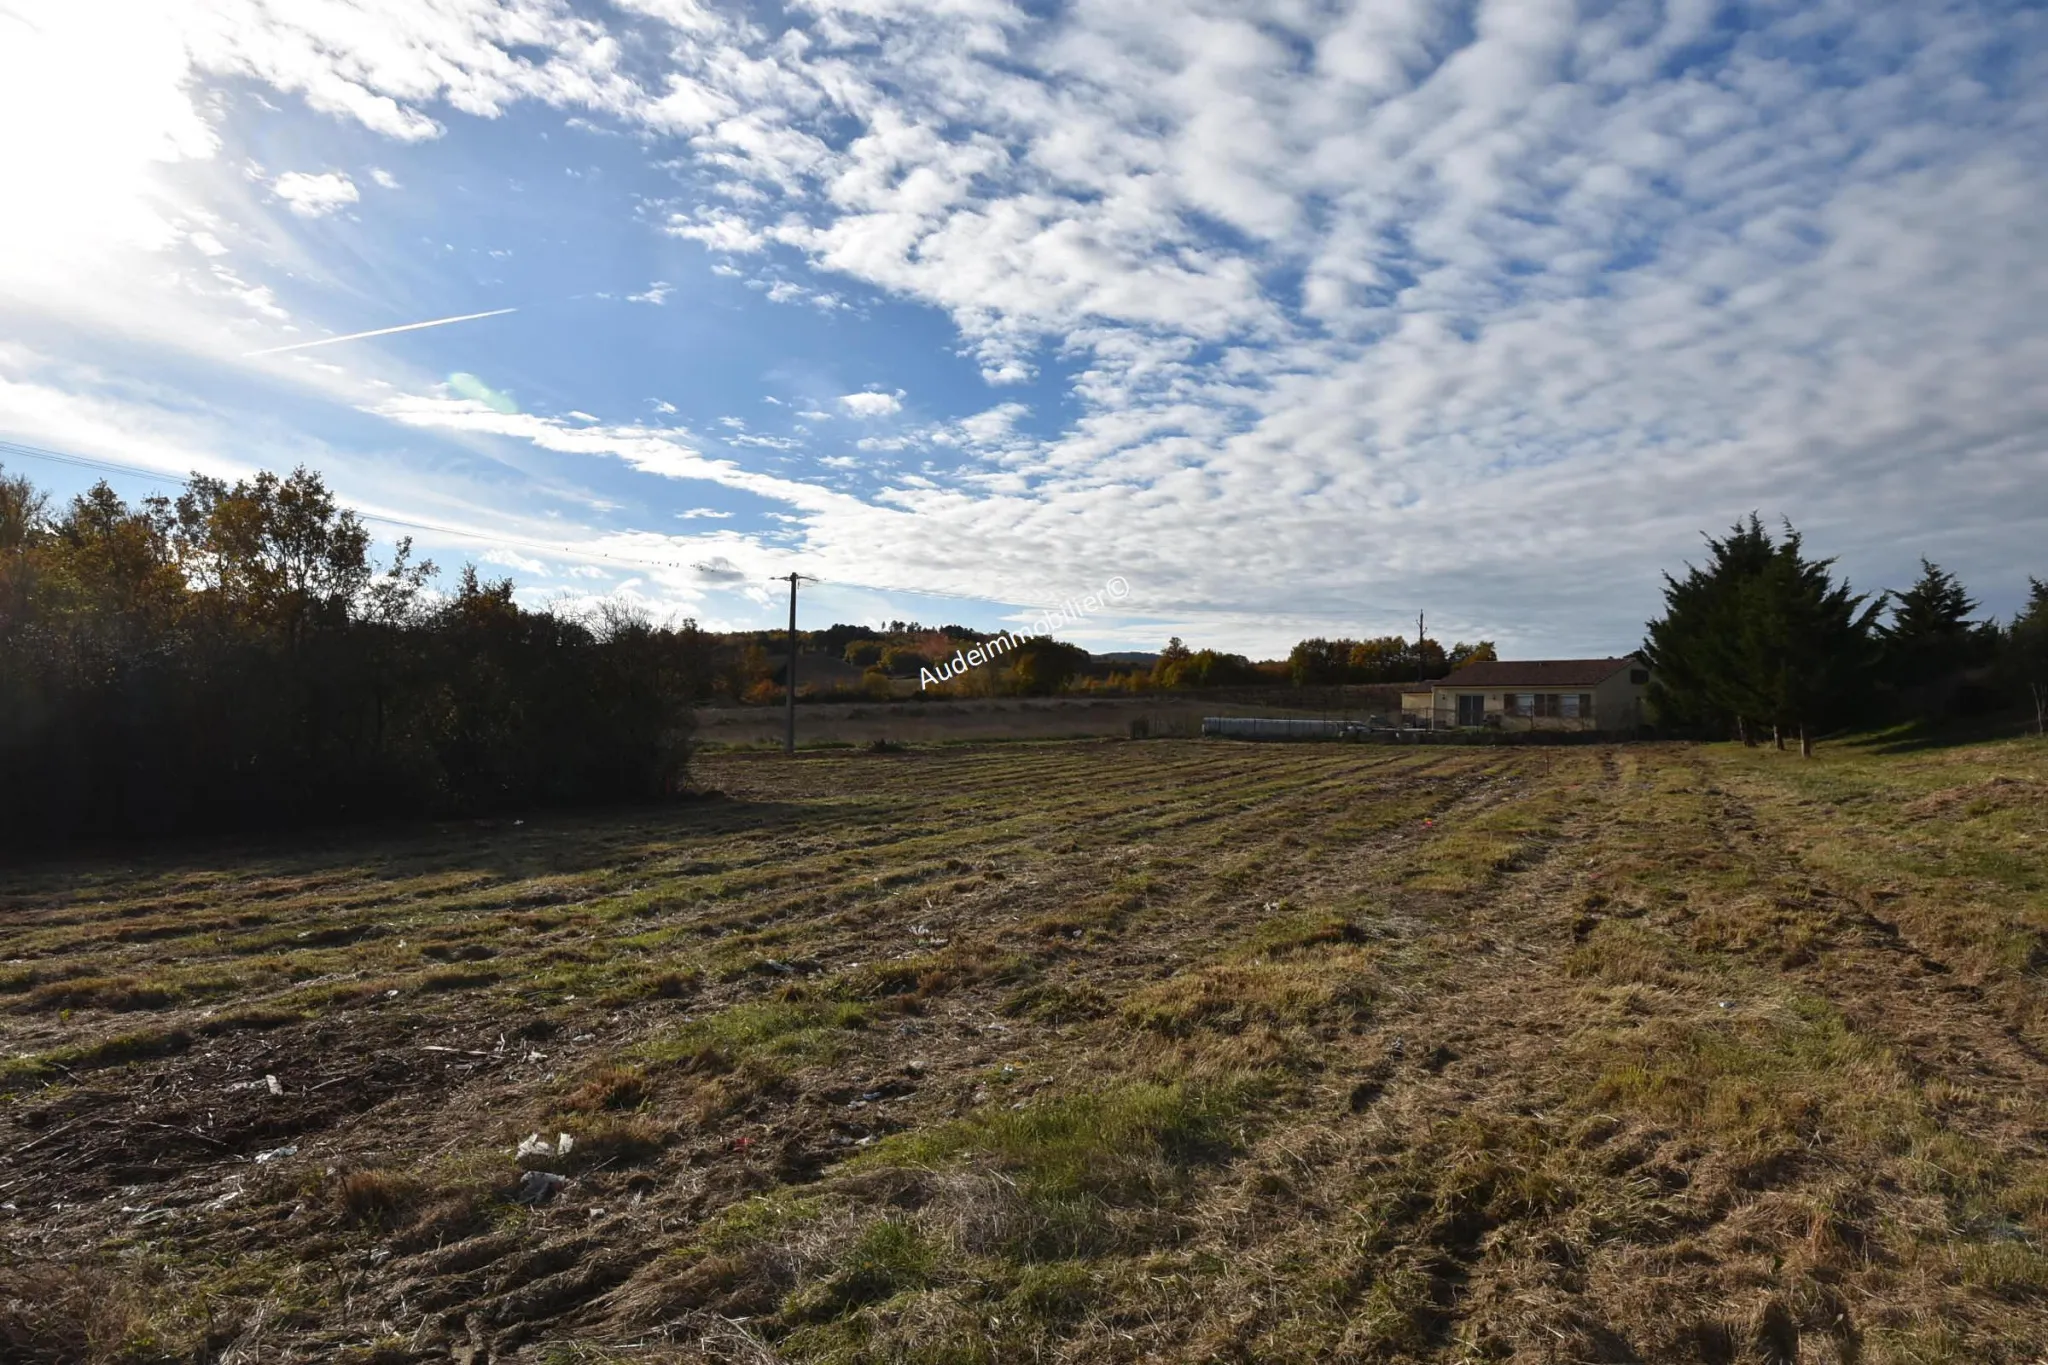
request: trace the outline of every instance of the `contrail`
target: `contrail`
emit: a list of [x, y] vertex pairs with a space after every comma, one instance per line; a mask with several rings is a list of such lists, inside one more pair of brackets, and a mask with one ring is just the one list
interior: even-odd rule
[[243, 353], [244, 358], [266, 355], [444, 325], [516, 312], [517, 308], [505, 308], [490, 311], [426, 321], [291, 344]]

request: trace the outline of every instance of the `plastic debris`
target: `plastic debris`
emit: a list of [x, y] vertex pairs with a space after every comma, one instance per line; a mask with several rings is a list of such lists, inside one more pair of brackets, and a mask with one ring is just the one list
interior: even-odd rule
[[515, 1151], [515, 1157], [522, 1160], [529, 1157], [554, 1155], [553, 1148], [538, 1132], [534, 1132], [521, 1141]]
[[281, 1084], [275, 1076], [267, 1073], [264, 1077], [264, 1082], [271, 1095], [282, 1095], [284, 1090]]
[[298, 1149], [296, 1143], [260, 1152], [253, 1159], [258, 1164], [265, 1164], [297, 1155]]
[[567, 1184], [566, 1178], [558, 1174], [539, 1170], [529, 1170], [524, 1175], [514, 1196], [515, 1202], [535, 1205], [547, 1202]]
[[555, 1150], [556, 1155], [566, 1155], [570, 1153], [574, 1144], [573, 1136], [566, 1132], [558, 1132]]

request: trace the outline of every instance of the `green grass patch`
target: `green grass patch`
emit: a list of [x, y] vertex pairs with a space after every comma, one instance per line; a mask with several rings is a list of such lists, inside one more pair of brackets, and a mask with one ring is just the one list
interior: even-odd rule
[[871, 1019], [869, 1007], [857, 1002], [818, 1000], [756, 1002], [738, 1005], [689, 1023], [674, 1032], [639, 1048], [636, 1056], [650, 1065], [680, 1065], [689, 1070], [712, 1072], [753, 1065], [780, 1072], [830, 1062], [846, 1054], [852, 1044], [849, 1035], [865, 1028]]

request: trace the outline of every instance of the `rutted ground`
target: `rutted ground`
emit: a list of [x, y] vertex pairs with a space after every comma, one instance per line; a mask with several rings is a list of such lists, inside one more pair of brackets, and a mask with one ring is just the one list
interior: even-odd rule
[[0, 1023], [11, 1055], [0, 1122], [0, 1353], [27, 1360], [1584, 1360], [2036, 1362], [2048, 1348], [2048, 1032], [2040, 1008], [2048, 941], [2048, 750], [2016, 743], [1897, 756], [1685, 748], [1421, 749], [1148, 741], [706, 758], [699, 777], [723, 795], [663, 811], [79, 862], [0, 879]]

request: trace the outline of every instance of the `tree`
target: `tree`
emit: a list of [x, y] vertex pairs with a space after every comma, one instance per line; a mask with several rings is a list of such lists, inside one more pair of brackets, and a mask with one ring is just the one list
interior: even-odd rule
[[1765, 572], [1774, 550], [1771, 540], [1753, 513], [1745, 523], [1739, 521], [1725, 539], [1706, 538], [1710, 557], [1703, 568], [1688, 564], [1683, 579], [1664, 575], [1666, 615], [1649, 623], [1641, 655], [1653, 671], [1647, 698], [1662, 723], [1675, 728], [1731, 726], [1745, 744], [1755, 743], [1750, 723], [1762, 719], [1762, 699], [1750, 691], [1734, 660], [1745, 585]]
[[1025, 637], [1008, 655], [1011, 687], [1021, 695], [1052, 695], [1057, 693], [1084, 667], [1088, 656], [1084, 650], [1048, 636]]
[[373, 580], [367, 529], [354, 512], [340, 508], [318, 474], [300, 467], [284, 480], [267, 471], [231, 487], [218, 479], [195, 475], [177, 502], [172, 541], [180, 568], [210, 607], [258, 629], [276, 632], [291, 647], [298, 648], [308, 630], [345, 621]]
[[905, 646], [891, 645], [884, 648], [879, 658], [879, 665], [890, 677], [915, 677], [921, 667], [927, 663], [926, 656], [918, 649]]
[[1155, 686], [1163, 688], [1174, 688], [1182, 685], [1182, 673], [1193, 655], [1178, 635], [1170, 638], [1156, 659], [1151, 672], [1151, 680]]
[[513, 804], [661, 796], [678, 788], [687, 756], [692, 704], [709, 685], [710, 650], [693, 623], [660, 627], [620, 605], [577, 615], [519, 607], [510, 580], [484, 581], [469, 567], [453, 595], [435, 601], [425, 591], [434, 571], [401, 542], [387, 568], [372, 563], [361, 522], [333, 500], [318, 475], [300, 469], [284, 479], [268, 472], [234, 485], [195, 476], [185, 497], [128, 504], [101, 483], [56, 515], [25, 480], [0, 478], [0, 774], [0, 842], [199, 828], [242, 828], [328, 818], [481, 811]]
[[1763, 713], [1781, 739], [1786, 730], [1797, 732], [1802, 757], [1812, 757], [1812, 734], [1820, 725], [1836, 723], [1857, 711], [1857, 703], [1869, 693], [1878, 653], [1874, 629], [1886, 603], [1883, 596], [1865, 606], [1866, 596], [1855, 594], [1847, 582], [1835, 583], [1829, 573], [1834, 561], [1804, 559], [1801, 536], [1788, 525], [1764, 573], [1745, 584], [1739, 659], [1747, 690], [1761, 700]]
[[1831, 577], [1832, 560], [1807, 560], [1800, 534], [1786, 523], [1782, 540], [1774, 543], [1754, 515], [1722, 541], [1709, 539], [1710, 561], [1705, 569], [1689, 567], [1685, 580], [1666, 577], [1666, 616], [1650, 623], [1643, 656], [1653, 669], [1651, 700], [1666, 723], [1732, 722], [1747, 743], [1751, 721], [1772, 725], [1781, 748], [1786, 731], [1798, 733], [1802, 755], [1810, 756], [1813, 731], [1851, 715], [1870, 684], [1875, 652], [1874, 626], [1885, 599], [1871, 603]]
[[1492, 641], [1481, 641], [1474, 646], [1458, 641], [1449, 652], [1448, 661], [1453, 672], [1470, 664], [1499, 661], [1496, 648]]
[[1999, 635], [1995, 624], [1968, 619], [1978, 606], [1955, 577], [1923, 558], [1921, 578], [1910, 588], [1894, 597], [1891, 620], [1879, 629], [1886, 678], [1901, 689], [1924, 689], [1993, 659]]
[[2035, 715], [2037, 734], [2048, 735], [2048, 583], [2029, 577], [2029, 602], [2016, 618], [2005, 638], [2001, 668], [2030, 703]]
[[1351, 650], [1355, 642], [1348, 640], [1331, 640], [1318, 637], [1299, 642], [1290, 653], [1288, 662], [1291, 679], [1296, 686], [1340, 684], [1346, 680]]
[[47, 500], [25, 477], [8, 476], [0, 469], [0, 645], [4, 643], [13, 624], [20, 619], [32, 593], [33, 575], [32, 553], [48, 537]]
[[1390, 635], [1352, 643], [1347, 653], [1347, 676], [1351, 682], [1374, 684], [1402, 681], [1413, 676], [1414, 665], [1409, 645], [1404, 637]]
[[1260, 681], [1258, 671], [1245, 656], [1206, 649], [1192, 654], [1181, 666], [1172, 685], [1194, 689], [1254, 685]]

